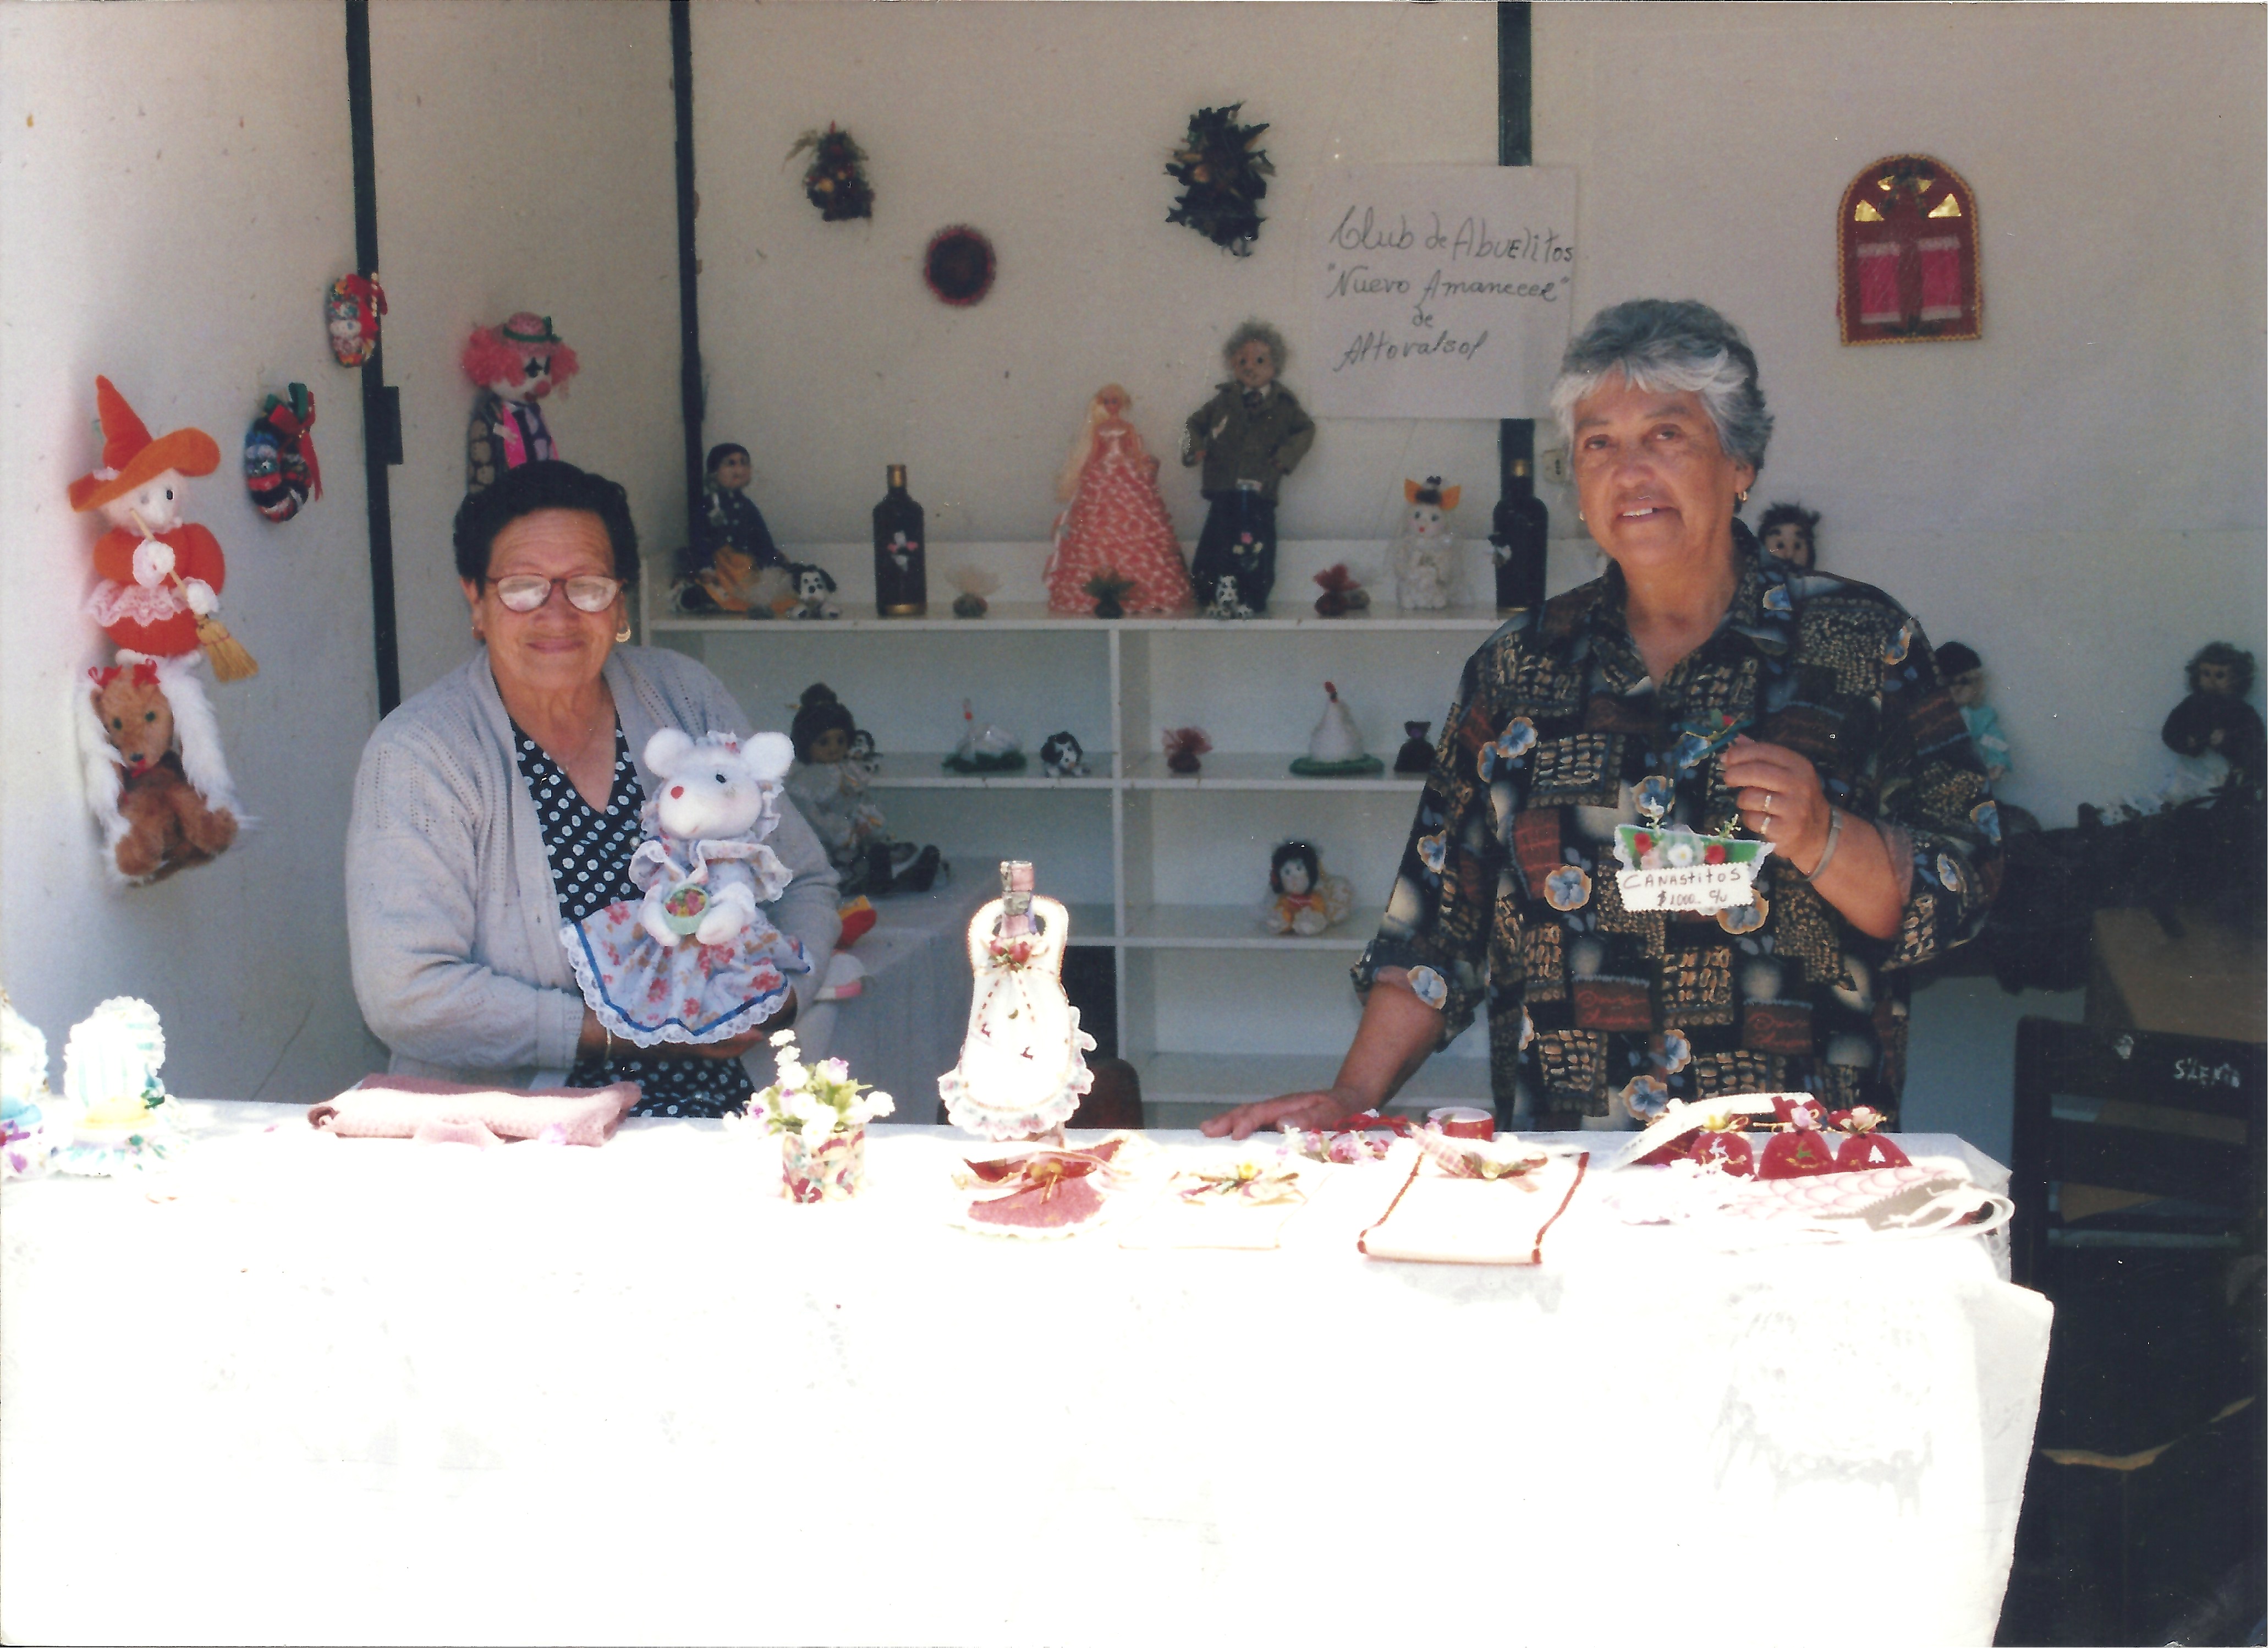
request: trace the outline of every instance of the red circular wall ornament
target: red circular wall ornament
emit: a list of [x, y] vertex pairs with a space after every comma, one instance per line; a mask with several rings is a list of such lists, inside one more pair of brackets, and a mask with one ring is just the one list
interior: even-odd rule
[[1981, 336], [1980, 240], [1976, 202], [1968, 186], [1953, 170], [1929, 156], [1909, 154], [1888, 157], [1866, 167], [1845, 189], [1837, 211], [1838, 314], [1845, 344], [1893, 342], [1972, 340]]
[[952, 307], [970, 307], [981, 301], [991, 289], [998, 267], [993, 247], [985, 234], [968, 225], [954, 225], [939, 231], [930, 241], [923, 261], [924, 282], [939, 300]]

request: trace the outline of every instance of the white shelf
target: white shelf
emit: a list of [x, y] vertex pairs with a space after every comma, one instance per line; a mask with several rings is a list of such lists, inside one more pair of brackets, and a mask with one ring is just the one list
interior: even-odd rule
[[1187, 632], [1229, 634], [1256, 632], [1334, 631], [1440, 631], [1487, 633], [1506, 621], [1493, 608], [1469, 607], [1406, 612], [1392, 607], [1372, 607], [1333, 620], [1322, 617], [1306, 602], [1288, 606], [1281, 602], [1265, 617], [1227, 621], [1196, 616], [1178, 617], [1136, 617], [1108, 620], [1053, 614], [1041, 602], [995, 602], [984, 617], [966, 620], [951, 616], [948, 600], [932, 602], [928, 617], [889, 618], [848, 608], [838, 619], [806, 621], [663, 614], [649, 620], [652, 633], [803, 634], [816, 635], [877, 629], [904, 632], [948, 631], [980, 636], [985, 630], [1029, 632]]
[[[1114, 954], [1118, 1049], [1139, 1068], [1152, 1125], [1189, 1125], [1223, 1105], [1329, 1083], [1359, 1014], [1344, 972], [1378, 930], [1381, 907], [1366, 898], [1345, 921], [1314, 937], [1270, 935], [1259, 921], [1270, 847], [1288, 834], [1314, 841], [1328, 866], [1381, 897], [1399, 857], [1424, 775], [1301, 778], [1290, 771], [1333, 679], [1377, 757], [1390, 764], [1406, 717], [1450, 703], [1465, 656], [1504, 622], [1490, 606], [1403, 613], [1388, 602], [1337, 620], [1316, 616], [1307, 573], [1377, 547], [1331, 540], [1280, 553], [1276, 606], [1268, 618], [1138, 617], [1106, 621], [1051, 614], [1039, 599], [1042, 544], [955, 546], [952, 558], [999, 575], [1002, 594], [981, 620], [950, 617], [950, 590], [934, 575], [930, 617], [882, 619], [859, 575], [865, 545], [801, 545], [801, 558], [837, 569], [845, 617], [827, 622], [649, 614], [649, 632], [717, 667], [762, 724], [775, 723], [814, 678], [871, 716], [885, 757], [873, 787], [896, 834], [940, 844], [961, 874], [990, 876], [996, 857], [1032, 859], [1042, 892], [1072, 892], [1071, 945]], [[959, 774], [944, 769], [964, 702], [1023, 737], [1029, 766], [1013, 774]], [[1412, 1083], [1401, 1108], [1487, 1101], [1487, 1060], [1437, 1058]], [[1167, 771], [1160, 728], [1194, 722], [1224, 744], [1189, 777]], [[1074, 730], [1086, 745], [1087, 778], [1057, 779], [1037, 768], [1038, 735], [1054, 728]], [[1261, 1032], [1303, 1053], [1276, 1057], [1246, 1052]], [[666, 586], [649, 580], [645, 595], [658, 608]]]
[[1415, 794], [1423, 788], [1424, 776], [1395, 774], [1389, 766], [1378, 775], [1329, 778], [1297, 776], [1289, 770], [1294, 753], [1211, 753], [1202, 757], [1200, 772], [1190, 776], [1169, 771], [1162, 752], [1135, 754], [1127, 760], [1125, 784], [1131, 788], [1144, 790], [1240, 791], [1247, 792], [1344, 791], [1375, 794]]
[[979, 774], [955, 773], [944, 766], [948, 751], [888, 751], [871, 787], [877, 789], [909, 790], [917, 789], [1075, 790], [1107, 792], [1120, 785], [1109, 776], [1110, 752], [1086, 752], [1091, 775], [1084, 778], [1061, 778], [1042, 771], [1037, 758], [1027, 751], [1028, 765], [1020, 772]]
[[1163, 905], [1128, 908], [1123, 947], [1135, 949], [1256, 950], [1283, 953], [1319, 952], [1359, 954], [1376, 933], [1381, 912], [1376, 908], [1358, 907], [1346, 920], [1318, 935], [1272, 935], [1261, 925], [1258, 898], [1247, 906]]
[[1066, 903], [1071, 929], [1067, 943], [1071, 947], [1113, 947], [1116, 942], [1114, 936], [1114, 913], [1111, 906], [1106, 904]]

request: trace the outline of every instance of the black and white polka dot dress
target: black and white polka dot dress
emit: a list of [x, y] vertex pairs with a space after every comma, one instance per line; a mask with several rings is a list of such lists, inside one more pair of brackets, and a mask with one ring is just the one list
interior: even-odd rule
[[[620, 723], [615, 728], [614, 781], [604, 810], [592, 808], [563, 770], [514, 722], [517, 765], [538, 813], [562, 917], [575, 922], [615, 902], [643, 898], [626, 873], [641, 838], [640, 817], [645, 798]], [[631, 1114], [712, 1118], [741, 1108], [754, 1087], [740, 1061], [696, 1057], [579, 1057], [566, 1079], [571, 1087], [600, 1087], [625, 1079], [637, 1083], [643, 1095]]]

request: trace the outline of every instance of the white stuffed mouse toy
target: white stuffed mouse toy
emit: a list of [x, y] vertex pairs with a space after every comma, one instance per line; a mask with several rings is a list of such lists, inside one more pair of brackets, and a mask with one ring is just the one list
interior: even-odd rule
[[793, 760], [793, 744], [783, 733], [757, 733], [745, 739], [713, 733], [696, 741], [675, 728], [656, 732], [644, 747], [644, 762], [660, 781], [645, 818], [648, 837], [631, 859], [630, 879], [645, 891], [639, 920], [646, 932], [667, 949], [689, 935], [703, 947], [727, 943], [757, 920], [757, 905], [777, 899], [792, 877], [765, 840], [777, 824], [781, 780]]

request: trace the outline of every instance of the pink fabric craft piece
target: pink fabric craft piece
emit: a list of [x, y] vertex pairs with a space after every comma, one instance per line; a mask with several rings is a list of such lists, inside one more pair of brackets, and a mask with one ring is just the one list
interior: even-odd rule
[[593, 1146], [605, 1143], [641, 1095], [637, 1083], [622, 1081], [600, 1089], [556, 1088], [517, 1092], [408, 1076], [374, 1076], [308, 1110], [310, 1125], [348, 1137], [422, 1138], [430, 1142], [484, 1142], [483, 1132], [494, 1140], [537, 1139], [552, 1128], [566, 1143]]
[[1098, 427], [1097, 450], [1082, 472], [1076, 494], [1060, 522], [1057, 544], [1047, 570], [1050, 612], [1086, 617], [1094, 611], [1096, 598], [1084, 588], [1090, 579], [1108, 570], [1133, 581], [1134, 588], [1120, 599], [1123, 611], [1138, 614], [1185, 613], [1194, 609], [1194, 596], [1175, 532], [1139, 443], [1124, 422], [1112, 419]]

